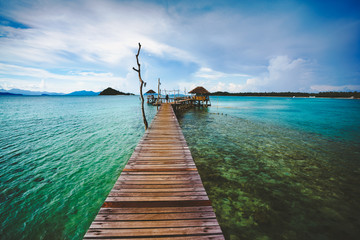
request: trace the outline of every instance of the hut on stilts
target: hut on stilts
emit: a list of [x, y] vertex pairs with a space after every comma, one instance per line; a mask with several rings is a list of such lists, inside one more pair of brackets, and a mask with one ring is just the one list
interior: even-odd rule
[[156, 102], [156, 97], [154, 96], [158, 94], [157, 93], [151, 89], [144, 94], [145, 95], [147, 96], [147, 102], [148, 104], [152, 104]]
[[200, 86], [188, 92], [193, 95], [192, 98], [193, 104], [196, 106], [202, 106], [206, 107], [211, 106], [211, 102], [209, 96], [210, 92], [205, 89], [204, 87]]

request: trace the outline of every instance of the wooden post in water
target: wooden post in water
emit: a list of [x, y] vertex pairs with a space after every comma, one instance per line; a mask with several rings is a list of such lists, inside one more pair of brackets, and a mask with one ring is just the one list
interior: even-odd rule
[[158, 78], [158, 92], [157, 105], [157, 111], [158, 109], [159, 104], [160, 92], [160, 87], [161, 83], [160, 82], [160, 78]]

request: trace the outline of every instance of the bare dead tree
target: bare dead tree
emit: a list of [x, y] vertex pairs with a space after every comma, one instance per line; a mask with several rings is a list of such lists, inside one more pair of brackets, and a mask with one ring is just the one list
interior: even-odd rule
[[144, 108], [144, 99], [143, 95], [142, 90], [144, 83], [146, 86], [146, 83], [142, 80], [141, 75], [141, 71], [140, 67], [139, 58], [138, 59], [140, 52], [141, 48], [141, 44], [139, 42], [138, 46], [139, 45], [138, 51], [136, 55], [137, 65], [138, 65], [138, 69], [137, 70], [134, 66], [133, 69], [134, 71], [138, 72], [138, 75], [140, 83], [140, 88], [141, 106], [142, 114], [145, 127], [145, 130], [149, 129], [148, 128], [148, 123], [146, 119]]

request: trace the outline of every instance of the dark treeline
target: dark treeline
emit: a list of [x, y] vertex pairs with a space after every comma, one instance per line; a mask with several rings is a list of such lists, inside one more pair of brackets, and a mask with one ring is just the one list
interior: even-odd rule
[[312, 96], [317, 97], [332, 97], [345, 98], [349, 98], [353, 97], [356, 98], [360, 98], [360, 92], [354, 91], [356, 92], [324, 92], [314, 93], [294, 92], [253, 92], [233, 93], [225, 92], [217, 91], [219, 92], [214, 92], [209, 95], [214, 96], [264, 96], [291, 97], [295, 96], [296, 97], [308, 97]]

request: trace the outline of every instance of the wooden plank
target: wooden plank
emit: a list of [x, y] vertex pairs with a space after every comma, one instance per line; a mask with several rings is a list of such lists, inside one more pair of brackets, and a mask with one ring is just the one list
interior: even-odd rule
[[193, 188], [191, 187], [198, 188], [203, 188], [203, 187], [202, 183], [198, 184], [194, 184], [190, 183], [191, 184], [179, 184], [175, 185], [167, 184], [140, 184], [136, 185], [123, 183], [115, 183], [113, 190], [114, 189], [125, 189], [123, 188], [130, 189], [173, 189], [178, 188], [176, 189], [187, 188]]
[[143, 148], [141, 149], [141, 153], [144, 154], [144, 155], [149, 153], [154, 154], [184, 154], [191, 155], [191, 153], [189, 149], [185, 150], [184, 148], [174, 149], [152, 149], [149, 147], [147, 148]]
[[153, 185], [175, 185], [194, 184], [202, 184], [201, 180], [180, 180], [162, 181], [157, 181], [153, 180], [151, 181], [143, 180], [135, 181], [137, 180], [127, 181], [121, 181], [121, 180], [116, 182], [117, 184], [136, 185], [148, 185], [146, 184]]
[[160, 149], [158, 150], [166, 149], [170, 149], [168, 150], [175, 149], [187, 149], [185, 144], [174, 144], [168, 143], [170, 144], [164, 143], [160, 144], [156, 143], [144, 143], [140, 146], [143, 150], [143, 148], [154, 149]]
[[194, 166], [176, 166], [160, 167], [156, 165], [152, 165], [151, 167], [149, 166], [141, 167], [139, 166], [138, 168], [130, 166], [128, 166], [122, 171], [151, 171], [155, 172], [160, 171], [188, 171], [194, 169]]
[[165, 171], [159, 172], [143, 172], [139, 171], [135, 172], [130, 172], [124, 171], [126, 172], [122, 172], [122, 175], [126, 175], [124, 176], [131, 175], [197, 175], [199, 174], [195, 171], [182, 171], [164, 172]]
[[162, 140], [167, 141], [172, 140], [170, 141], [179, 140], [183, 141], [186, 139], [182, 136], [179, 136], [180, 132], [176, 132], [170, 133], [164, 132], [167, 130], [165, 130], [162, 132], [158, 131], [157, 133], [153, 133], [153, 130], [151, 135], [144, 135], [143, 140], [144, 142], [151, 139], [158, 140]]
[[204, 227], [190, 227], [168, 228], [154, 228], [136, 229], [136, 232], [132, 229], [91, 229], [86, 233], [85, 238], [90, 237], [114, 237], [118, 236], [127, 237], [141, 236], [143, 237], [148, 236], [146, 237], [157, 236], [185, 236], [190, 235], [194, 236], [195, 235], [218, 234], [222, 233], [219, 226], [208, 226]]
[[140, 155], [133, 158], [130, 158], [130, 160], [139, 160], [137, 161], [144, 160], [188, 160], [193, 163], [194, 163], [191, 156], [187, 155], [183, 155], [165, 156], [142, 156]]
[[186, 157], [190, 157], [188, 158], [192, 159], [190, 152], [187, 153], [183, 151], [179, 152], [174, 152], [174, 151], [172, 152], [143, 152], [138, 154], [137, 156], [146, 157], [165, 157], [167, 158], [175, 156], [177, 157], [181, 156]]
[[206, 212], [213, 211], [213, 208], [210, 206], [204, 206], [200, 207], [164, 207], [144, 208], [101, 208], [99, 212], [99, 214], [115, 214], [134, 213], [132, 214], [141, 213], [172, 213], [193, 212]]
[[[153, 237], [153, 236], [149, 238], [136, 237], [135, 239], [138, 240], [150, 240], [148, 239], [155, 240], [169, 240], [167, 239], [174, 240], [188, 240], [192, 239], [201, 240], [223, 240], [225, 239], [223, 235], [221, 234], [205, 234], [207, 235], [185, 236], [181, 237], [177, 237], [171, 236], [171, 238], [167, 237]], [[102, 238], [90, 237], [86, 237], [85, 239], [90, 239], [96, 240], [94, 239], [108, 240], [112, 240], [115, 238], [106, 238], [100, 237]], [[134, 238], [120, 238], [123, 240], [134, 240]]]
[[123, 175], [125, 176], [120, 176], [118, 180], [123, 181], [130, 181], [134, 180], [138, 181], [157, 180], [163, 181], [172, 180], [200, 180], [200, 176], [198, 175], [186, 176], [188, 175], [173, 175], [167, 176], [169, 175], [164, 176], [140, 175]]
[[165, 192], [203, 192], [204, 190], [204, 188], [163, 188], [149, 188], [151, 189], [145, 188], [140, 188], [142, 189], [136, 188], [115, 188], [115, 186], [111, 192], [133, 193], [137, 193], [144, 192], [148, 193], [152, 192], [156, 193]]
[[108, 196], [109, 197], [167, 197], [172, 196], [170, 197], [179, 196], [205, 196], [207, 195], [205, 191], [194, 191], [183, 192], [185, 191], [177, 192], [127, 192], [111, 191]]
[[154, 169], [158, 170], [163, 169], [172, 169], [177, 171], [180, 169], [184, 169], [195, 168], [195, 164], [171, 164], [153, 165], [147, 164], [149, 165], [135, 165], [137, 166], [131, 165], [130, 164], [126, 166], [126, 169], [135, 169], [145, 171], [143, 170], [150, 169]]
[[95, 219], [95, 221], [138, 221], [143, 220], [141, 221], [150, 220], [174, 220], [197, 219], [216, 218], [215, 214], [212, 210], [207, 212], [203, 212], [185, 213], [152, 213], [140, 214], [142, 213], [136, 214], [98, 214]]
[[187, 160], [175, 160], [171, 161], [159, 160], [143, 160], [133, 161], [133, 160], [127, 164], [130, 166], [137, 166], [144, 165], [149, 166], [150, 164], [153, 165], [158, 165], [156, 166], [162, 165], [160, 166], [167, 165], [172, 165], [176, 164], [177, 165], [186, 166], [193, 165], [193, 163], [191, 161]]
[[127, 175], [123, 174], [125, 175], [121, 175], [118, 180], [122, 180], [120, 181], [127, 180], [192, 180], [197, 179], [195, 180], [200, 180], [200, 176], [196, 174], [186, 175]]
[[117, 228], [121, 229], [134, 228], [139, 228], [140, 225], [143, 228], [153, 228], [176, 227], [190, 227], [213, 226], [217, 226], [218, 224], [216, 220], [216, 218], [212, 218], [208, 219], [185, 219], [181, 221], [166, 220], [152, 221], [118, 221], [114, 222], [104, 221], [97, 221], [92, 223], [90, 227], [91, 228], [103, 229], [110, 228]]
[[171, 151], [172, 150], [176, 150], [189, 149], [188, 147], [182, 144], [155, 144], [143, 143], [139, 145], [140, 150], [141, 149], [156, 150], [167, 150]]
[[211, 202], [208, 200], [187, 200], [189, 201], [183, 200], [179, 200], [181, 201], [130, 201], [104, 202], [102, 206], [102, 207], [111, 208], [134, 208], [153, 207], [184, 207], [205, 206], [211, 206]]
[[159, 171], [167, 172], [172, 171], [176, 172], [181, 171], [187, 172], [192, 171], [196, 168], [169, 168], [155, 169], [157, 168], [149, 169], [143, 169], [129, 168], [125, 168], [124, 167], [123, 172], [146, 172], [144, 171], [151, 172], [161, 172]]
[[113, 197], [111, 196], [106, 198], [105, 202], [124, 202], [122, 201], [128, 202], [132, 201], [133, 202], [140, 202], [163, 201], [183, 201], [202, 200], [209, 200], [208, 196], [188, 196], [184, 195], [186, 196], [149, 196], [139, 197], [135, 196], [125, 197]]
[[115, 184], [113, 189], [115, 190], [130, 189], [159, 189], [159, 191], [163, 191], [160, 189], [176, 189], [181, 190], [187, 188], [199, 188], [204, 189], [202, 184], [189, 184], [165, 185], [167, 184], [161, 185], [151, 184], [145, 185], [141, 185], [123, 184]]
[[192, 161], [188, 159], [159, 159], [153, 158], [155, 159], [148, 159], [142, 160], [144, 159], [138, 160], [140, 159], [135, 159], [129, 160], [128, 165], [145, 164], [166, 164], [164, 165], [173, 164], [182, 164], [180, 163], [187, 164], [194, 164], [193, 161]]

